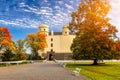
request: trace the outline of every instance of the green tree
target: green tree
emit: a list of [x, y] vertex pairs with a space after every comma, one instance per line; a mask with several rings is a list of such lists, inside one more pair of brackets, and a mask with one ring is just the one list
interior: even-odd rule
[[12, 61], [14, 56], [13, 52], [9, 49], [6, 49], [6, 50], [2, 56], [2, 61]]
[[18, 60], [25, 60], [27, 58], [25, 54], [26, 50], [25, 47], [25, 40], [18, 40], [16, 44], [16, 57], [15, 55], [17, 61]]
[[72, 30], [70, 31], [76, 34], [76, 37], [73, 42], [71, 46], [71, 50], [73, 51], [73, 58], [78, 59], [93, 59], [94, 61], [93, 65], [94, 64], [96, 65], [98, 60], [107, 59], [117, 58], [114, 55], [113, 50], [114, 52], [114, 47], [112, 46], [114, 43], [114, 39], [116, 38], [116, 34], [117, 30], [116, 27], [109, 23], [110, 18], [108, 18], [106, 17], [111, 7], [108, 1], [106, 0], [81, 0], [81, 2], [78, 7], [78, 9], [77, 11], [72, 13], [72, 20], [69, 25], [69, 29]]
[[14, 53], [16, 49], [15, 46], [15, 44], [12, 40], [11, 44], [10, 44], [4, 48], [4, 51], [1, 57], [2, 59], [2, 61], [13, 61], [14, 59], [14, 57], [15, 53]]
[[113, 55], [117, 58], [115, 59], [120, 59], [120, 40], [116, 40], [113, 46], [114, 46], [114, 54], [116, 55]]

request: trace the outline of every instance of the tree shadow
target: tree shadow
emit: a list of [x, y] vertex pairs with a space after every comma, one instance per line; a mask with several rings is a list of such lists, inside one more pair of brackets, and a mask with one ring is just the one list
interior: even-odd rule
[[115, 66], [115, 64], [111, 64], [99, 63], [96, 65], [91, 64], [93, 63], [89, 64], [86, 64], [82, 63], [78, 64], [74, 63], [76, 64], [72, 63], [74, 64], [67, 64], [70, 66], [74, 66], [72, 67], [79, 66]]
[[[86, 66], [91, 67], [89, 66], [93, 67], [92, 66], [96, 67], [99, 66], [97, 67], [101, 66], [105, 67], [112, 66], [117, 66], [117, 64], [108, 64], [102, 63], [98, 63], [98, 65], [94, 65], [89, 63], [90, 64], [80, 63], [81, 64], [77, 63], [72, 63], [74, 64], [69, 64], [69, 66], [76, 67], [80, 67], [84, 66], [88, 67]], [[104, 70], [103, 72], [99, 71], [97, 71], [87, 68], [83, 68], [83, 69], [91, 72], [95, 72], [96, 73], [105, 75], [113, 77], [116, 79], [119, 79], [120, 80], [120, 77], [116, 75], [107, 73], [104, 73]]]

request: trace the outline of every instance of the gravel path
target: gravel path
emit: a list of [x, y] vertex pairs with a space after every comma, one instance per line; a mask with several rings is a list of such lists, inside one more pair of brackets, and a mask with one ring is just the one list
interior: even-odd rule
[[0, 67], [0, 80], [87, 80], [86, 77], [82, 76], [83, 75], [78, 76], [74, 76], [72, 71], [68, 70], [65, 68], [60, 67], [57, 63], [48, 61], [49, 62], [42, 62], [44, 63], [40, 62], [37, 62], [33, 64], [15, 65], [17, 66]]

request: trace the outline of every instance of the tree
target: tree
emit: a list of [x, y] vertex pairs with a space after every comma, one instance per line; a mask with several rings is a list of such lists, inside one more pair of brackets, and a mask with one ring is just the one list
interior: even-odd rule
[[1, 50], [6, 47], [12, 43], [12, 37], [9, 31], [8, 32], [8, 28], [6, 28], [0, 27], [0, 50]]
[[76, 37], [73, 42], [71, 46], [71, 50], [73, 51], [73, 58], [78, 59], [93, 59], [94, 61], [93, 65], [94, 64], [96, 65], [98, 60], [107, 59], [115, 58], [113, 53], [114, 47], [113, 48], [114, 42], [115, 37], [116, 39], [116, 34], [117, 30], [116, 27], [109, 23], [110, 18], [108, 18], [106, 17], [111, 7], [108, 1], [106, 0], [81, 0], [81, 3], [80, 3], [77, 11], [72, 13], [72, 20], [69, 25], [69, 27], [70, 31], [76, 34]]
[[39, 59], [40, 57], [38, 54], [38, 50], [43, 51], [44, 51], [44, 50], [47, 46], [46, 38], [46, 34], [41, 32], [37, 32], [36, 34], [28, 34], [27, 39], [26, 37], [27, 47], [30, 47], [31, 49], [32, 54], [33, 52], [34, 58], [35, 59]]
[[12, 40], [11, 44], [10, 44], [4, 48], [4, 51], [1, 57], [2, 59], [2, 61], [13, 61], [14, 59], [14, 54], [15, 56], [14, 52], [16, 49], [14, 42]]
[[18, 40], [16, 44], [16, 52], [15, 50], [16, 54], [16, 59], [19, 60], [25, 60], [27, 58], [25, 54], [26, 49], [25, 48], [25, 40]]
[[120, 59], [120, 40], [116, 40], [113, 46], [114, 46], [114, 54], [116, 55], [113, 55], [117, 58], [115, 59]]
[[3, 61], [10, 60], [11, 60], [13, 55], [12, 52], [14, 50], [15, 50], [14, 44], [12, 40], [12, 37], [9, 31], [8, 32], [8, 28], [6, 28], [0, 27], [0, 50], [2, 53], [2, 55], [1, 56]]

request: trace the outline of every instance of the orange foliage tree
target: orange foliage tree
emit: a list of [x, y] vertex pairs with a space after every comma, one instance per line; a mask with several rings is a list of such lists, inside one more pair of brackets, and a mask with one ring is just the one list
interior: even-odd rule
[[9, 31], [8, 32], [8, 28], [6, 28], [0, 27], [0, 50], [4, 47], [6, 47], [12, 43], [12, 38], [11, 40], [12, 37]]
[[97, 64], [98, 60], [108, 59], [115, 58], [113, 52], [113, 51], [115, 48], [113, 47], [114, 43], [114, 39], [116, 38], [116, 34], [117, 30], [116, 27], [109, 23], [110, 18], [106, 17], [111, 7], [108, 1], [106, 0], [81, 0], [81, 2], [78, 7], [78, 9], [77, 11], [72, 13], [72, 20], [69, 25], [69, 29], [72, 30], [70, 31], [76, 34], [76, 38], [74, 40], [72, 46], [71, 44], [71, 49], [73, 52], [73, 58], [78, 59], [90, 59], [94, 60], [94, 63], [92, 64]]
[[39, 59], [38, 50], [43, 51], [44, 51], [44, 50], [47, 46], [46, 38], [46, 34], [41, 32], [37, 32], [36, 34], [28, 34], [27, 39], [26, 37], [27, 46], [31, 48], [31, 52], [33, 53], [34, 57], [34, 59]]
[[8, 28], [6, 28], [0, 27], [0, 51], [1, 51], [3, 55], [1, 56], [3, 61], [8, 61], [12, 59], [13, 55], [12, 51], [16, 49], [13, 41], [12, 42], [12, 37], [9, 31], [8, 32]]
[[116, 40], [113, 46], [114, 46], [114, 54], [116, 55], [113, 55], [117, 58], [115, 59], [120, 59], [120, 40]]

